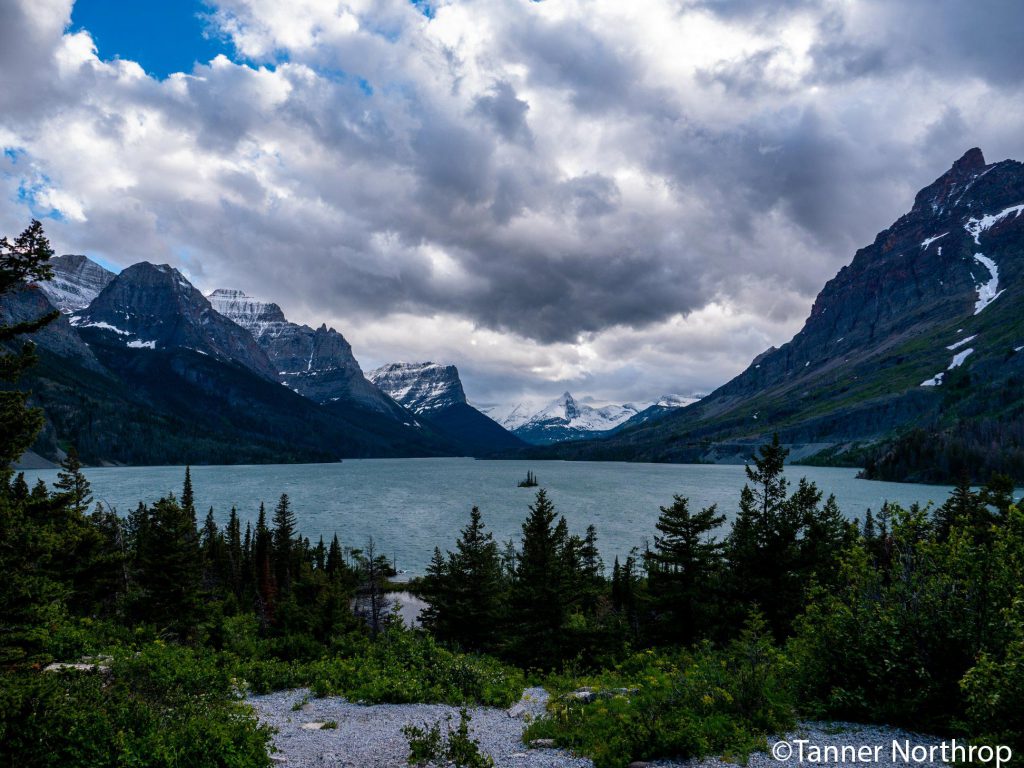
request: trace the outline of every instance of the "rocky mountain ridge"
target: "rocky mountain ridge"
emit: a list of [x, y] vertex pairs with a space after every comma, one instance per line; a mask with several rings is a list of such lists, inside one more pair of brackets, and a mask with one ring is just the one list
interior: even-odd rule
[[402, 421], [408, 417], [392, 400], [364, 376], [348, 342], [338, 331], [323, 324], [317, 329], [287, 321], [283, 312], [277, 304], [256, 299], [236, 289], [216, 289], [207, 297], [216, 311], [248, 331], [270, 360], [280, 381], [294, 391], [320, 404], [350, 399], [362, 406]]
[[660, 461], [739, 460], [775, 430], [790, 444], [841, 453], [852, 446], [878, 444], [911, 427], [942, 429], [956, 419], [990, 419], [995, 425], [1020, 418], [1021, 399], [1014, 383], [1024, 372], [1024, 253], [1024, 164], [1009, 160], [987, 165], [980, 150], [972, 149], [917, 195], [911, 210], [858, 252], [818, 294], [803, 328], [787, 343], [758, 355], [744, 371], [697, 403], [655, 423], [623, 430], [607, 440], [569, 447], [562, 455], [584, 458], [630, 458]]
[[269, 380], [276, 380], [276, 372], [268, 357], [249, 333], [216, 311], [205, 297], [176, 268], [141, 262], [127, 268], [113, 278], [88, 307], [71, 316], [71, 324], [87, 334], [86, 341], [98, 334], [135, 349], [166, 349], [183, 348], [237, 364]]

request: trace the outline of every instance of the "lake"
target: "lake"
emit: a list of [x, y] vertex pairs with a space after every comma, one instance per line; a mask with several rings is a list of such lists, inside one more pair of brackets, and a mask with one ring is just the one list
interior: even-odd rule
[[[192, 475], [200, 523], [211, 505], [220, 524], [225, 522], [233, 504], [243, 521], [255, 522], [260, 502], [266, 502], [268, 519], [281, 493], [289, 493], [301, 532], [315, 543], [321, 534], [328, 543], [336, 531], [345, 547], [362, 547], [372, 535], [380, 552], [394, 559], [397, 567], [414, 575], [422, 573], [435, 546], [451, 549], [474, 504], [481, 508], [485, 524], [500, 542], [519, 537], [521, 524], [537, 491], [516, 486], [532, 469], [573, 532], [582, 535], [588, 523], [596, 525], [602, 554], [607, 563], [652, 539], [660, 505], [671, 505], [673, 493], [690, 497], [692, 510], [714, 503], [732, 520], [745, 479], [743, 466], [540, 461], [477, 461], [469, 458], [348, 460], [328, 465], [193, 466]], [[950, 493], [950, 487], [891, 483], [855, 479], [856, 470], [839, 468], [786, 467], [791, 482], [805, 476], [827, 494], [834, 493], [845, 516], [860, 519], [868, 508], [877, 511], [886, 500], [906, 505], [916, 502], [941, 504]], [[180, 495], [184, 467], [86, 468], [95, 499], [126, 515], [141, 500], [149, 503], [170, 492]], [[30, 484], [38, 477], [51, 484], [57, 470], [25, 471]]]

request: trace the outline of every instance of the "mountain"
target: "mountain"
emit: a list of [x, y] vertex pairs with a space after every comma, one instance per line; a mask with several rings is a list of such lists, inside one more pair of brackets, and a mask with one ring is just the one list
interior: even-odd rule
[[457, 443], [473, 455], [487, 455], [524, 447], [522, 441], [468, 403], [456, 366], [426, 363], [395, 363], [383, 366], [370, 372], [368, 378], [392, 398], [431, 426], [440, 434]]
[[209, 301], [176, 269], [167, 265], [158, 265], [142, 262], [125, 269], [108, 284], [86, 309], [72, 316], [71, 323], [80, 330], [92, 329], [105, 335], [110, 340], [135, 349], [187, 349], [227, 362], [235, 363], [271, 381], [276, 381], [276, 370], [267, 356], [249, 333], [213, 309]]
[[523, 407], [517, 406], [505, 417], [502, 423], [523, 441], [535, 445], [545, 445], [554, 443], [592, 438], [620, 426], [640, 413], [646, 407], [632, 404], [595, 407], [576, 401], [568, 391], [531, 415], [526, 416]]
[[638, 410], [636, 414], [614, 428], [617, 431], [626, 429], [663, 418], [679, 409], [700, 401], [701, 396], [684, 396], [672, 394], [665, 394], [653, 403], [646, 403], [635, 405], [626, 403], [626, 407], [634, 407]]
[[39, 287], [55, 307], [65, 314], [86, 308], [112, 280], [116, 275], [83, 255], [60, 255], [49, 260], [55, 276], [49, 281], [40, 283]]
[[[140, 263], [118, 274], [83, 311], [59, 319], [35, 336], [41, 362], [23, 380], [46, 415], [48, 426], [33, 449], [50, 460], [59, 456], [61, 448], [73, 443], [87, 463], [164, 464], [334, 461], [344, 457], [450, 455], [456, 449], [429, 427], [403, 422], [345, 401], [320, 404], [281, 385], [269, 358], [248, 331], [214, 310], [207, 299], [179, 272], [169, 266]], [[13, 306], [32, 317], [53, 310], [43, 291], [30, 286], [17, 294], [17, 305], [4, 296], [4, 311]]]
[[217, 289], [207, 297], [215, 310], [248, 331], [269, 358], [280, 381], [294, 391], [318, 403], [327, 403], [343, 400], [352, 402], [400, 421], [409, 421], [409, 416], [375, 385], [366, 379], [346, 339], [334, 329], [323, 325], [316, 329], [288, 322], [278, 304], [261, 301], [234, 289]]
[[739, 375], [698, 402], [657, 421], [625, 429], [606, 440], [560, 447], [554, 455], [571, 458], [607, 458], [658, 461], [707, 461], [742, 460], [774, 431], [795, 450], [794, 458], [818, 452], [817, 461], [840, 461], [843, 453], [879, 467], [904, 434], [914, 429], [951, 442], [949, 454], [931, 471], [924, 460], [904, 456], [901, 479], [948, 479], [956, 451], [986, 451], [991, 455], [975, 467], [988, 467], [989, 460], [1024, 477], [1024, 407], [1019, 383], [1024, 380], [1024, 180], [1024, 164], [1010, 160], [988, 165], [979, 149], [971, 149], [938, 179], [917, 194], [912, 209], [858, 252], [820, 292], [802, 329], [787, 344], [763, 352]]

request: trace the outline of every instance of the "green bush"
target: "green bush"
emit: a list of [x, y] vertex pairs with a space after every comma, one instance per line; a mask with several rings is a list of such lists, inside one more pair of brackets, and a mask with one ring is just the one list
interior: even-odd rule
[[[692, 654], [649, 651], [635, 655], [613, 670], [590, 678], [552, 677], [547, 683], [555, 692], [546, 717], [528, 726], [523, 740], [553, 739], [557, 745], [591, 758], [597, 768], [620, 768], [635, 760], [647, 760], [665, 757], [700, 757], [711, 754], [745, 758], [752, 750], [764, 747], [767, 734], [782, 731], [794, 725], [793, 701], [787, 680], [790, 671], [784, 656], [772, 645], [762, 619], [754, 616], [740, 638], [720, 652], [706, 646]], [[585, 702], [569, 693], [585, 685], [591, 689], [593, 701]]]
[[184, 649], [154, 645], [144, 648], [139, 655], [115, 661], [111, 673], [89, 672], [48, 673], [29, 669], [7, 674], [0, 689], [0, 764], [34, 768], [104, 768], [115, 765], [161, 768], [247, 768], [268, 765], [269, 728], [259, 725], [251, 709], [238, 700], [225, 673], [208, 658]]
[[460, 722], [454, 730], [450, 725], [451, 717], [447, 717], [447, 733], [442, 733], [441, 720], [422, 727], [411, 725], [403, 727], [402, 731], [409, 743], [409, 764], [416, 766], [454, 766], [454, 768], [494, 768], [494, 760], [490, 756], [480, 752], [479, 745], [469, 734], [469, 723], [472, 718], [463, 707], [460, 711]]
[[360, 651], [346, 657], [332, 657], [311, 665], [309, 684], [317, 695], [342, 695], [357, 701], [391, 703], [425, 702], [458, 705], [470, 703], [506, 707], [518, 699], [524, 687], [523, 673], [488, 657], [459, 654], [444, 648], [429, 636], [406, 630], [391, 630], [373, 642], [367, 641]]

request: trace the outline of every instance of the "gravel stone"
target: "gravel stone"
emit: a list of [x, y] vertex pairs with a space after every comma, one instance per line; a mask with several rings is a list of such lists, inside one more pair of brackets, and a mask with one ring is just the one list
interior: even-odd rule
[[[278, 730], [273, 740], [278, 750], [271, 759], [298, 768], [400, 768], [407, 766], [408, 744], [400, 729], [407, 725], [424, 726], [451, 715], [453, 725], [458, 724], [459, 708], [443, 705], [406, 704], [398, 705], [361, 705], [338, 697], [314, 698], [297, 713], [291, 706], [312, 694], [307, 690], [291, 690], [249, 698], [260, 720]], [[469, 729], [483, 751], [493, 757], [497, 768], [592, 768], [591, 761], [557, 749], [530, 749], [521, 741], [525, 724], [543, 715], [549, 694], [541, 688], [528, 688], [519, 702], [507, 710], [487, 707], [467, 708], [472, 718]], [[879, 761], [869, 763], [799, 762], [795, 754], [786, 761], [775, 760], [770, 753], [753, 753], [744, 768], [921, 768], [945, 764], [891, 761], [893, 740], [927, 747], [940, 744], [942, 740], [894, 728], [842, 722], [803, 722], [783, 739], [807, 739], [811, 746], [881, 746]], [[737, 764], [713, 758], [680, 761], [662, 760], [639, 764], [654, 768], [737, 768]], [[326, 721], [337, 721], [337, 729], [309, 729]], [[769, 749], [779, 739], [768, 738]]]
[[[404, 704], [400, 705], [358, 705], [339, 697], [311, 698], [309, 710], [293, 711], [291, 706], [311, 694], [306, 690], [291, 690], [250, 697], [250, 701], [261, 721], [279, 730], [273, 741], [278, 750], [275, 756], [285, 758], [288, 766], [299, 768], [396, 768], [407, 766], [408, 744], [400, 729], [407, 725], [422, 726], [451, 716], [453, 726], [458, 724], [459, 708], [443, 705]], [[521, 701], [508, 710], [485, 707], [469, 708], [471, 734], [479, 743], [482, 751], [493, 757], [498, 768], [592, 768], [592, 762], [555, 749], [528, 749], [521, 741], [527, 718], [538, 717], [544, 712], [548, 697], [543, 688], [526, 689]], [[337, 729], [307, 730], [309, 724], [336, 721]]]

